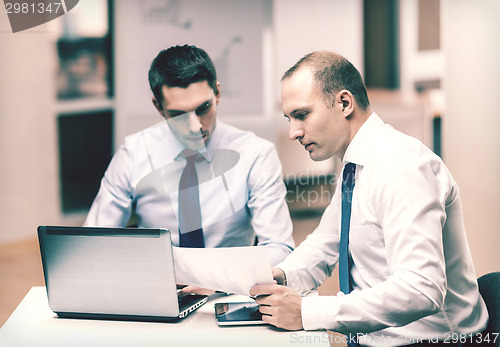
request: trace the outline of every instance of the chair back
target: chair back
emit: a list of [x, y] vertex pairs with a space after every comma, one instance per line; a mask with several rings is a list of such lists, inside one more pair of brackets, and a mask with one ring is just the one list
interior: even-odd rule
[[500, 322], [499, 318], [500, 306], [500, 272], [493, 272], [481, 276], [478, 280], [479, 291], [487, 307], [489, 315], [489, 322], [487, 328], [481, 335], [485, 336], [489, 335], [490, 340], [496, 337], [495, 346], [500, 346], [500, 336], [497, 334], [500, 333]]

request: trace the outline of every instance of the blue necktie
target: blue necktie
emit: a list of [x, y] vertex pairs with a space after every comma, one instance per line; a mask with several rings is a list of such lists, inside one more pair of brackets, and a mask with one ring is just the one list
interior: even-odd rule
[[[349, 254], [348, 250], [350, 221], [351, 213], [352, 195], [355, 181], [354, 179], [356, 167], [354, 163], [347, 163], [344, 168], [341, 191], [342, 195], [342, 204], [341, 227], [339, 250], [339, 278], [340, 290], [347, 295], [352, 289], [350, 282], [350, 275]], [[359, 346], [355, 337], [347, 334], [348, 339], [347, 346], [352, 347]]]
[[186, 165], [181, 175], [179, 186], [179, 194], [178, 198], [179, 208], [179, 238], [181, 247], [204, 248], [204, 241], [201, 218], [201, 210], [199, 196], [198, 176], [196, 171], [195, 162], [199, 155], [197, 151], [180, 155], [186, 158]]

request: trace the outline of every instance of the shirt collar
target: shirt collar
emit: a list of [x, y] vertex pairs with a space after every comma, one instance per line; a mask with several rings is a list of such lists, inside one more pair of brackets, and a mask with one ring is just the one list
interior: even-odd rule
[[359, 129], [348, 146], [342, 160], [343, 163], [350, 162], [363, 166], [376, 158], [376, 143], [379, 130], [383, 128], [385, 124], [376, 113], [372, 113]]

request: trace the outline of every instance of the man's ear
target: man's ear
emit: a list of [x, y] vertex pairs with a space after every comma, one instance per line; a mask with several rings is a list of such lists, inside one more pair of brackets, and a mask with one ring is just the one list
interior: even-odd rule
[[215, 93], [216, 99], [216, 104], [217, 106], [220, 100], [221, 94], [221, 87], [219, 82], [217, 80], [216, 85], [216, 89]]
[[352, 113], [353, 113], [355, 105], [355, 101], [353, 96], [351, 92], [347, 90], [341, 90], [337, 95], [336, 100], [337, 98], [337, 102], [341, 105], [342, 112], [345, 118], [349, 117]]
[[152, 101], [155, 107], [159, 113], [160, 113], [161, 117], [165, 118], [165, 115], [164, 117], [162, 106], [160, 102], [158, 102], [158, 100], [154, 97], [152, 97]]

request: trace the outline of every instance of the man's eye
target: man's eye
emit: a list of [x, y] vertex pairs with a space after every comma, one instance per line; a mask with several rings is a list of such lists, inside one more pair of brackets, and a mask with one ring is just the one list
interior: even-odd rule
[[206, 104], [201, 106], [196, 110], [196, 114], [198, 115], [202, 115], [205, 114], [210, 110], [211, 104]]

